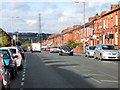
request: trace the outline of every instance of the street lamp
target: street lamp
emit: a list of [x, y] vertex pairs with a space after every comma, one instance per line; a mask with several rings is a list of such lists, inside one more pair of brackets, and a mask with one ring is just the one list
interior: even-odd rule
[[[11, 30], [13, 26], [13, 19], [16, 19], [20, 17], [12, 17], [11, 20], [12, 18], [11, 23]], [[13, 27], [12, 39], [13, 37], [15, 37], [13, 33], [14, 33], [14, 29]], [[16, 44], [16, 40], [15, 38], [15, 46]], [[13, 39], [11, 40], [13, 40], [12, 43], [14, 40]], [[12, 46], [13, 46], [13, 45], [12, 44]]]
[[[84, 13], [84, 32], [85, 30], [85, 0], [84, 1], [84, 2], [75, 1], [74, 3], [79, 4], [79, 3], [83, 3]], [[85, 44], [84, 46], [84, 52], [85, 50]], [[80, 39], [81, 39], [81, 35], [80, 34]], [[81, 41], [81, 40], [80, 40], [80, 41]]]

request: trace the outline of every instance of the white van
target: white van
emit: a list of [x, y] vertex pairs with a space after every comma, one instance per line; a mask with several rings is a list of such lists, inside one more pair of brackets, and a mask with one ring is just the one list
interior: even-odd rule
[[40, 52], [41, 54], [41, 44], [39, 43], [32, 43], [31, 46], [31, 50], [32, 54], [34, 52]]

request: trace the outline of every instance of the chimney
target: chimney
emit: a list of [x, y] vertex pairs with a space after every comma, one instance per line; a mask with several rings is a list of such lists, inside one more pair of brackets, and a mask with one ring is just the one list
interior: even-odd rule
[[89, 17], [89, 22], [94, 20], [94, 17]]
[[80, 26], [82, 25], [75, 25], [74, 24], [73, 29]]
[[106, 10], [102, 12], [101, 11], [101, 16], [109, 12]]
[[119, 5], [111, 5], [111, 10], [113, 10], [119, 8]]

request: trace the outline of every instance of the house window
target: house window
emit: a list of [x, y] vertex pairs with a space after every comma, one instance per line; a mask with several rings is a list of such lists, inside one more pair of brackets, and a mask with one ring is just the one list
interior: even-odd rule
[[118, 15], [116, 13], [116, 27], [118, 24]]
[[105, 18], [104, 20], [104, 30], [105, 28]]
[[118, 45], [118, 32], [116, 32], [115, 35], [115, 45]]
[[113, 17], [111, 17], [111, 27], [113, 27]]

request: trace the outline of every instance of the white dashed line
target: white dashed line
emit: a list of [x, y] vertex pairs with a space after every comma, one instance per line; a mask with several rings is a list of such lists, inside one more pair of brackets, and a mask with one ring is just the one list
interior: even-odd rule
[[20, 88], [20, 90], [23, 90], [23, 88]]
[[24, 79], [26, 78], [22, 78], [22, 81], [26, 80]]
[[23, 74], [27, 73], [25, 72], [24, 70]]
[[24, 82], [21, 82], [21, 86], [25, 85], [24, 84]]
[[23, 77], [25, 77], [25, 74], [23, 74]]
[[[24, 63], [24, 67], [23, 68], [24, 70], [22, 76], [21, 86], [24, 86], [25, 75], [26, 71], [25, 73], [26, 69], [26, 61], [27, 55], [26, 55]], [[23, 88], [20, 88], [20, 90], [23, 90]]]

